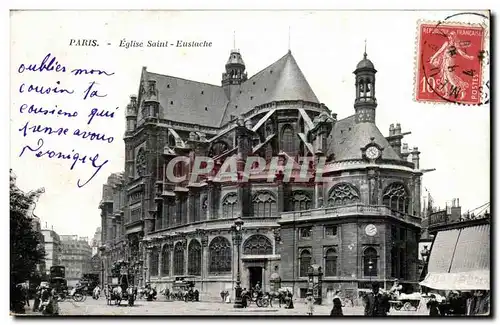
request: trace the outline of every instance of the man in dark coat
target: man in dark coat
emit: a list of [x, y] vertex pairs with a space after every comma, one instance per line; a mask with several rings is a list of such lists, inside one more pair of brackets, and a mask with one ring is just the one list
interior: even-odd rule
[[389, 302], [389, 298], [387, 295], [383, 294], [379, 291], [379, 283], [375, 281], [372, 285], [372, 292], [367, 295], [365, 299], [366, 304], [365, 307], [364, 315], [367, 316], [377, 317], [382, 316], [387, 316], [387, 312], [389, 311], [390, 306]]

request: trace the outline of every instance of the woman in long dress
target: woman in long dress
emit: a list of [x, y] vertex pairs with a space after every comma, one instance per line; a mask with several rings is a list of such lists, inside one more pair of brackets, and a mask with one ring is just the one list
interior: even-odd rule
[[436, 53], [430, 57], [430, 64], [438, 69], [436, 81], [436, 87], [435, 91], [440, 91], [445, 97], [449, 97], [455, 93], [453, 92], [460, 92], [454, 96], [461, 98], [465, 97], [465, 90], [469, 87], [468, 83], [460, 78], [458, 72], [463, 70], [456, 69], [455, 61], [456, 61], [455, 57], [459, 55], [464, 58], [470, 60], [474, 59], [474, 57], [466, 53], [462, 49], [470, 46], [470, 44], [462, 41], [457, 38], [456, 32], [452, 31], [448, 34], [447, 39]]

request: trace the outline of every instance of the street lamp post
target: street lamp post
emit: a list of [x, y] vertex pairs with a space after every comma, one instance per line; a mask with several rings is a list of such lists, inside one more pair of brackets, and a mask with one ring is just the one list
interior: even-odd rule
[[237, 246], [237, 271], [236, 280], [235, 295], [235, 299], [234, 308], [243, 308], [241, 293], [242, 291], [241, 287], [240, 270], [240, 249], [242, 238], [241, 232], [244, 222], [239, 217], [235, 222], [233, 226], [231, 227], [233, 231], [235, 237], [235, 243]]

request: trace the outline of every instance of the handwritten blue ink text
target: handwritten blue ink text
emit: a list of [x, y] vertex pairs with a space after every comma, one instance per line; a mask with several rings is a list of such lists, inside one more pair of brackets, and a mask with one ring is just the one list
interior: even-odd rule
[[[74, 90], [63, 89], [63, 88], [59, 89], [56, 85], [56, 87], [49, 87], [34, 85], [29, 85], [27, 88], [27, 92], [35, 92], [43, 95], [47, 95], [52, 93], [59, 94], [65, 93], [69, 94], [73, 94]], [[20, 94], [25, 92], [25, 83], [22, 83], [19, 89]], [[57, 81], [56, 84], [60, 86], [60, 81]]]
[[52, 57], [52, 60], [51, 57], [51, 52], [44, 57], [44, 58], [38, 67], [36, 64], [29, 64], [26, 68], [25, 64], [21, 64], [18, 69], [18, 73], [22, 73], [26, 71], [41, 72], [47, 71], [66, 72], [66, 70], [65, 66], [60, 64], [57, 60], [56, 62], [56, 57]]
[[25, 114], [25, 113], [29, 114], [46, 115], [58, 116], [71, 117], [69, 118], [78, 116], [78, 112], [77, 111], [69, 112], [64, 111], [60, 109], [59, 110], [57, 105], [55, 105], [55, 108], [50, 108], [50, 109], [42, 107], [35, 107], [35, 105], [22, 104], [19, 109], [20, 113]]
[[41, 150], [44, 144], [43, 138], [39, 138], [37, 142], [37, 147], [34, 148], [28, 145], [24, 146], [19, 156], [21, 158], [27, 149], [31, 152], [38, 152], [33, 156], [40, 158], [45, 156], [51, 159], [57, 159], [74, 160], [69, 170], [73, 170], [76, 164], [80, 162], [84, 164], [90, 161], [92, 166], [95, 170], [91, 177], [87, 181], [83, 183], [80, 178], [77, 182], [77, 186], [81, 188], [87, 184], [94, 178], [104, 165], [108, 163], [109, 160], [105, 160], [101, 163], [98, 163], [99, 157], [98, 153], [91, 157], [87, 155], [80, 156], [82, 154], [75, 152], [74, 154], [74, 149], [69, 153], [56, 152], [56, 151], [48, 149]]
[[[104, 117], [113, 118], [115, 117], [114, 112], [110, 112], [106, 110], [101, 110], [100, 112], [97, 108], [93, 108], [89, 114], [89, 116], [88, 114], [89, 119], [87, 123], [88, 124], [90, 125], [94, 117]], [[116, 107], [115, 110], [116, 110], [120, 107]]]
[[105, 97], [108, 95], [106, 94], [102, 95], [98, 93], [98, 91], [93, 89], [94, 84], [95, 85], [99, 85], [94, 81], [93, 80], [90, 84], [90, 86], [84, 91], [84, 95], [83, 99], [86, 100], [87, 98], [98, 97]]
[[99, 75], [106, 74], [104, 75], [108, 76], [114, 75], [114, 72], [109, 73], [103, 70], [95, 69], [88, 70], [86, 69], [74, 69], [70, 72], [72, 73], [76, 76], [84, 74], [85, 75], [91, 74], [92, 75], [96, 74]]
[[30, 130], [33, 133], [42, 133], [50, 135], [55, 134], [58, 136], [67, 135], [67, 133], [69, 129], [67, 128], [61, 127], [57, 128], [53, 128], [49, 126], [35, 125], [29, 126], [29, 120], [25, 125], [18, 130], [23, 132], [23, 135], [25, 138]]

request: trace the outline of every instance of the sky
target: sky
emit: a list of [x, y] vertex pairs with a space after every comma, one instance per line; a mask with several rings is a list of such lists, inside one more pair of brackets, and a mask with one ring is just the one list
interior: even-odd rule
[[[354, 114], [354, 68], [362, 58], [366, 39], [368, 57], [377, 68], [376, 91], [377, 99], [376, 124], [387, 137], [390, 123], [400, 123], [403, 132], [412, 131], [403, 140], [410, 148], [418, 147], [421, 152], [420, 167], [426, 169], [437, 169], [423, 176], [423, 187], [430, 191], [436, 204], [442, 207], [453, 198], [459, 198], [463, 212], [490, 201], [490, 105], [477, 106], [420, 103], [413, 100], [417, 33], [417, 21], [438, 21], [456, 12], [388, 11], [314, 11], [229, 11], [217, 12], [199, 11], [177, 12], [147, 11], [31, 11], [12, 13], [11, 20], [10, 164], [17, 176], [18, 187], [26, 191], [41, 187], [45, 188], [35, 211], [43, 223], [64, 235], [73, 234], [92, 237], [100, 222], [99, 202], [102, 196], [102, 188], [110, 173], [123, 171], [124, 165], [125, 108], [131, 95], [137, 93], [142, 66], [147, 66], [148, 71], [219, 85], [234, 40], [244, 59], [249, 77], [276, 61], [290, 50], [319, 100], [327, 105], [340, 119]], [[60, 72], [19, 71], [20, 65], [40, 64], [48, 53], [69, 69], [98, 69], [115, 74], [78, 76]], [[205, 41], [213, 42], [211, 48], [119, 48], [123, 39], [129, 41], [168, 40]], [[76, 117], [54, 116], [20, 113], [23, 104], [47, 108], [55, 107], [67, 112], [78, 112]], [[72, 160], [51, 159], [47, 155], [36, 158], [35, 153], [24, 147], [37, 148], [43, 138], [42, 149], [87, 157], [76, 162], [71, 171]], [[72, 90], [74, 94], [60, 93], [44, 95], [26, 91], [30, 84]], [[67, 135], [33, 133], [28, 127], [37, 125], [68, 128]], [[114, 138], [111, 143], [74, 136], [73, 131], [77, 130], [97, 132]], [[97, 40], [99, 47], [69, 46], [71, 40]], [[476, 15], [461, 15], [455, 21], [481, 23]], [[99, 165], [108, 160], [89, 182], [80, 188], [96, 171], [89, 159], [97, 154], [95, 164]], [[93, 81], [98, 95], [84, 99], [84, 92]], [[96, 107], [103, 117], [96, 117], [88, 124], [88, 114]], [[36, 30], [24, 28], [27, 24], [36, 26]], [[24, 82], [25, 92], [18, 92]], [[22, 129], [28, 123], [25, 136]], [[490, 79], [485, 70], [484, 79]]]

